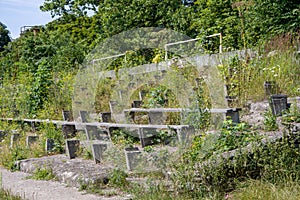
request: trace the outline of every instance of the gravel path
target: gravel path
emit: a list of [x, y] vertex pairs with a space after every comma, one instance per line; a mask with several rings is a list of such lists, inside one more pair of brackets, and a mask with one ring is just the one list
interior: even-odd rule
[[5, 189], [10, 190], [12, 194], [16, 194], [21, 195], [24, 199], [29, 200], [46, 200], [44, 199], [51, 200], [115, 200], [124, 199], [124, 197], [105, 197], [89, 194], [84, 193], [86, 192], [79, 192], [76, 188], [72, 187], [68, 187], [64, 184], [54, 181], [41, 181], [37, 180], [27, 179], [26, 178], [29, 174], [22, 172], [11, 172], [5, 169], [0, 168], [0, 172], [2, 177], [2, 187]]

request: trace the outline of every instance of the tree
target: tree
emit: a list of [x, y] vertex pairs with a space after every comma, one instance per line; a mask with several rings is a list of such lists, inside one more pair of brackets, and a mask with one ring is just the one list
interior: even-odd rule
[[[206, 36], [218, 33], [222, 33], [223, 37], [223, 47], [229, 47], [238, 48], [242, 46], [241, 25], [237, 9], [233, 9], [232, 5], [233, 1], [231, 0], [199, 0], [195, 2], [195, 15], [191, 26], [194, 32], [198, 33], [198, 37], [203, 38]], [[211, 39], [208, 41], [203, 41], [207, 43], [206, 46], [213, 46], [217, 48], [219, 44], [218, 38], [215, 39]], [[217, 44], [209, 44], [212, 42]], [[212, 50], [212, 47], [207, 48]]]
[[129, 0], [119, 1], [111, 0], [107, 0], [100, 3], [99, 8], [98, 14], [102, 20], [103, 28], [108, 37], [116, 34], [133, 28], [142, 27], [161, 27], [174, 29], [174, 21], [176, 25], [176, 19], [173, 19], [174, 14], [184, 7], [182, 4], [181, 0]]
[[7, 26], [0, 22], [0, 52], [4, 50], [4, 46], [6, 46], [10, 41], [11, 43], [11, 39], [9, 35], [11, 33], [7, 30]]
[[97, 12], [97, 7], [99, 3], [100, 0], [45, 0], [44, 4], [40, 7], [41, 10], [45, 12], [51, 12], [52, 17], [59, 16], [63, 16], [69, 14], [75, 14], [79, 16], [87, 15], [89, 10], [90, 11]]
[[300, 25], [300, 5], [298, 0], [253, 0], [252, 5], [248, 7], [245, 11], [245, 20], [246, 22], [245, 26], [246, 32], [246, 36], [249, 43], [253, 43], [255, 45], [257, 41], [266, 39], [267, 37], [271, 37], [275, 35], [284, 33], [289, 32], [295, 32], [299, 31]]

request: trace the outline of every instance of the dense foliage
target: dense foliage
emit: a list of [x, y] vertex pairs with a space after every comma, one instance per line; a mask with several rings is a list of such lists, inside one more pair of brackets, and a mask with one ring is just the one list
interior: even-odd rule
[[9, 31], [7, 29], [6, 25], [4, 25], [4, 24], [0, 22], [0, 52], [4, 50], [4, 46], [6, 46], [10, 41], [11, 43], [11, 39], [9, 35]]
[[[293, 0], [280, 1], [260, 0], [245, 1], [225, 0], [199, 0], [195, 1], [167, 0], [151, 0], [115, 1], [109, 0], [105, 1], [93, 0], [45, 0], [40, 10], [50, 12], [52, 16], [57, 18], [44, 27], [40, 27], [40, 32], [35, 35], [29, 30], [11, 43], [5, 25], [0, 24], [1, 43], [0, 48], [0, 82], [6, 88], [10, 88], [9, 92], [2, 89], [5, 95], [1, 95], [1, 101], [8, 103], [8, 107], [13, 108], [23, 115], [38, 115], [43, 116], [42, 110], [46, 107], [51, 110], [48, 114], [54, 117], [60, 114], [60, 109], [67, 109], [71, 100], [72, 82], [74, 75], [87, 54], [101, 41], [123, 31], [141, 27], [161, 27], [176, 30], [193, 38], [197, 37], [202, 38], [202, 45], [210, 52], [214, 52], [218, 49], [219, 39], [204, 39], [209, 34], [222, 33], [224, 50], [240, 49], [254, 47], [275, 35], [288, 32], [293, 34], [299, 30], [300, 14], [300, 4]], [[133, 64], [151, 62], [156, 55], [163, 52], [156, 50], [152, 51], [146, 50], [138, 51], [128, 58], [128, 62]], [[136, 57], [143, 61], [136, 61]]]

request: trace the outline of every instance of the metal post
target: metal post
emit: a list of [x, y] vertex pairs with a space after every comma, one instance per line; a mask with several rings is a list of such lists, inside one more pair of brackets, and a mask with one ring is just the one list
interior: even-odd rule
[[223, 53], [222, 50], [222, 34], [220, 32], [220, 40], [219, 53]]
[[167, 51], [167, 44], [163, 47], [165, 47], [165, 60], [169, 59], [168, 58]]

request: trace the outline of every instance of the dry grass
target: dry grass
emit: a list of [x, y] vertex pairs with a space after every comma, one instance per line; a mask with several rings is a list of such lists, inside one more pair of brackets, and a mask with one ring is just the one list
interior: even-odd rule
[[248, 185], [245, 187], [243, 187], [233, 192], [232, 194], [228, 195], [227, 199], [238, 200], [246, 200], [250, 199], [263, 200], [296, 200], [300, 199], [300, 184], [296, 182], [292, 181], [284, 180], [280, 183], [273, 184], [268, 182], [261, 181], [255, 180], [251, 180], [246, 183]]

